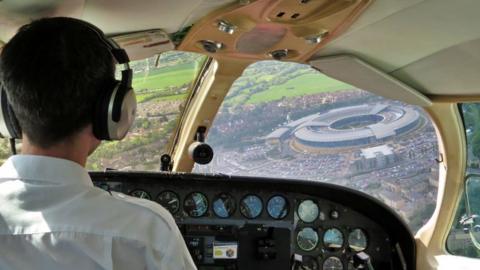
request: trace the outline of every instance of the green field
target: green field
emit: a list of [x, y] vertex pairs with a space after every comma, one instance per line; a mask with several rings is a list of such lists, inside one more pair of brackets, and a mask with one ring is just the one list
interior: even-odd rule
[[267, 90], [251, 95], [246, 102], [252, 104], [282, 99], [284, 97], [294, 97], [315, 94], [323, 92], [327, 92], [350, 89], [354, 87], [321, 74], [305, 74], [290, 80], [283, 84], [270, 86]]
[[141, 103], [149, 101], [165, 101], [182, 100], [186, 98], [186, 93], [178, 93], [177, 90], [184, 85], [190, 84], [194, 79], [197, 72], [197, 65], [194, 61], [189, 63], [181, 64], [180, 65], [151, 70], [148, 75], [143, 73], [134, 75], [134, 78], [132, 83], [137, 95], [137, 102]]
[[[309, 73], [305, 74], [304, 70], [300, 69], [290, 74], [293, 78], [281, 84], [270, 84], [267, 89], [256, 93], [250, 93], [249, 88], [245, 89], [239, 94], [225, 101], [228, 104], [234, 105], [243, 104], [255, 104], [277, 100], [284, 98], [301, 96], [333, 91], [351, 89], [352, 86], [320, 74]], [[150, 101], [171, 100], [177, 100], [185, 98], [185, 93], [176, 93], [173, 95], [167, 93], [163, 94], [161, 92], [166, 91], [170, 88], [178, 88], [184, 85], [191, 83], [198, 71], [198, 66], [197, 62], [190, 62], [173, 66], [156, 69], [151, 70], [148, 74], [135, 74], [133, 81], [133, 86], [137, 93], [137, 99], [139, 103]], [[276, 75], [268, 74], [261, 72], [247, 75], [249, 81], [274, 83]], [[245, 81], [240, 83], [244, 85]]]
[[182, 93], [184, 94], [172, 95], [162, 97], [158, 97], [151, 100], [151, 101], [155, 102], [160, 101], [169, 101], [184, 100], [186, 99], [188, 94], [186, 93]]
[[145, 74], [135, 74], [134, 78], [132, 83], [135, 90], [140, 92], [146, 89], [150, 90], [159, 89], [164, 89], [170, 87], [178, 87], [182, 85], [190, 83], [194, 78], [197, 72], [196, 66], [191, 63], [185, 63], [177, 66], [159, 69], [151, 71], [146, 77]]
[[165, 94], [161, 92], [167, 92], [165, 91], [158, 91], [156, 92], [143, 94], [141, 93], [136, 95], [137, 102], [140, 103], [149, 102], [154, 101], [152, 102], [159, 101], [169, 101], [182, 100], [186, 98], [187, 94], [188, 93], [170, 94]]

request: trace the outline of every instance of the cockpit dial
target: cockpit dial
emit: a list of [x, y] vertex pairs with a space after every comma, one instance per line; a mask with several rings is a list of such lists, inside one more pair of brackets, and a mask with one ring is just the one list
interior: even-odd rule
[[272, 197], [268, 200], [267, 207], [267, 211], [270, 216], [274, 219], [281, 219], [285, 218], [288, 214], [289, 210], [289, 204], [286, 198], [280, 195], [276, 195]]
[[331, 250], [337, 250], [343, 248], [344, 238], [342, 233], [339, 229], [335, 228], [331, 228], [331, 229], [326, 230], [323, 237], [323, 242], [326, 248], [330, 249]]
[[186, 197], [184, 203], [184, 209], [190, 217], [200, 217], [204, 216], [207, 212], [208, 208], [208, 201], [205, 195], [199, 192], [193, 192]]
[[247, 218], [252, 219], [257, 218], [261, 213], [263, 209], [263, 203], [259, 196], [253, 195], [246, 195], [242, 200], [240, 204], [240, 210], [241, 214]]
[[344, 268], [342, 261], [337, 257], [336, 257], [333, 256], [326, 259], [323, 264], [323, 270], [343, 270]]
[[167, 209], [171, 214], [173, 214], [177, 213], [180, 207], [180, 201], [179, 197], [175, 192], [171, 191], [162, 191], [157, 197], [156, 201], [161, 205]]
[[310, 200], [305, 200], [300, 203], [297, 210], [299, 218], [304, 222], [309, 223], [310, 223], [314, 221], [318, 218], [319, 212], [319, 208], [317, 204], [314, 201]]
[[298, 232], [297, 237], [297, 244], [300, 249], [304, 251], [311, 251], [317, 247], [319, 239], [318, 234], [314, 229], [309, 227], [304, 228]]
[[213, 210], [216, 216], [220, 217], [221, 218], [227, 218], [231, 216], [232, 216], [236, 209], [236, 205], [235, 200], [230, 194], [225, 193], [221, 193], [214, 198], [213, 205]]
[[365, 233], [362, 229], [357, 228], [350, 232], [348, 239], [349, 246], [353, 251], [358, 252], [362, 251], [366, 249], [368, 244], [368, 239]]

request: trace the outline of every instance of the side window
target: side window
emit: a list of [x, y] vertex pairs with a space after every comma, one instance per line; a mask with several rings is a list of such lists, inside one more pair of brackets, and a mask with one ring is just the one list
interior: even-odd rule
[[480, 258], [480, 103], [473, 103], [471, 104], [462, 104], [461, 109], [463, 116], [467, 142], [467, 166], [465, 188], [464, 193], [458, 207], [452, 227], [447, 240], [447, 250], [454, 255], [464, 256], [474, 258]]

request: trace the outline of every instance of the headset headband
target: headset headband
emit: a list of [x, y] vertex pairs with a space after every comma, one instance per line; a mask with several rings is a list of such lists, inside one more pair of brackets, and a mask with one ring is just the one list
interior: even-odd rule
[[[99, 39], [108, 49], [111, 54], [118, 64], [122, 65], [124, 67], [121, 71], [121, 80], [119, 89], [123, 92], [119, 92], [115, 97], [115, 104], [117, 104], [125, 95], [128, 90], [132, 89], [132, 84], [133, 72], [129, 65], [129, 59], [128, 55], [124, 49], [120, 48], [116, 42], [111, 39], [106, 37], [103, 32], [99, 28], [92, 24], [88, 22], [81, 20], [77, 20], [86, 26], [93, 31], [97, 35]], [[112, 120], [118, 122], [121, 116], [121, 106], [116, 106], [112, 112]]]

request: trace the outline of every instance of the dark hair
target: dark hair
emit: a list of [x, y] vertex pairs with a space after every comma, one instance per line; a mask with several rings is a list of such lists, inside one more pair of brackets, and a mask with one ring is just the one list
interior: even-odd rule
[[101, 95], [114, 81], [114, 65], [113, 58], [108, 49], [94, 30], [90, 29], [84, 22], [70, 18], [57, 17], [41, 19], [21, 27], [17, 34], [4, 46], [0, 59], [0, 76], [6, 89], [8, 98], [17, 117], [22, 130], [34, 144], [46, 148], [66, 139], [85, 127], [92, 122], [97, 101]]

